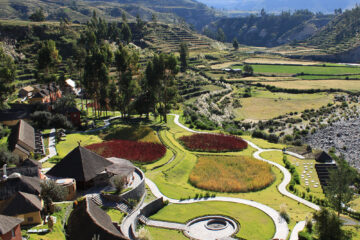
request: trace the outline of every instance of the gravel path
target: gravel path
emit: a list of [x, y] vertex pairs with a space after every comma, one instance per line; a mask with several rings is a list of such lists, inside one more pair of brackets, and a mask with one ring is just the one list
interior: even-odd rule
[[55, 129], [51, 129], [50, 133], [49, 134], [49, 142], [48, 147], [49, 151], [49, 155], [48, 155], [40, 160], [39, 161], [40, 163], [44, 163], [45, 162], [49, 159], [57, 155], [56, 147], [56, 143], [55, 139], [56, 131]]

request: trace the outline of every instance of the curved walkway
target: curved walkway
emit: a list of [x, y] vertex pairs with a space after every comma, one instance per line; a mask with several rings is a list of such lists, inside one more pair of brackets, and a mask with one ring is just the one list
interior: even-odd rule
[[[275, 149], [263, 149], [259, 147], [253, 143], [247, 140], [245, 140], [249, 145], [257, 150], [253, 155], [256, 159], [267, 162], [272, 165], [280, 169], [284, 176], [284, 178], [282, 182], [278, 187], [279, 192], [284, 195], [309, 207], [315, 210], [320, 210], [320, 207], [317, 205], [304, 199], [297, 196], [287, 191], [286, 186], [290, 183], [291, 179], [291, 174], [286, 168], [279, 164], [265, 159], [260, 156], [261, 153], [269, 151], [281, 151], [283, 150]], [[179, 115], [175, 114], [171, 114], [176, 117], [175, 118], [174, 120], [175, 124], [188, 131], [195, 133], [206, 133], [204, 132], [195, 131], [185, 126], [179, 122]], [[300, 159], [304, 159], [304, 157], [298, 154], [292, 152], [286, 151], [285, 153], [292, 156], [296, 157]]]
[[[315, 204], [297, 196], [289, 192], [285, 187], [290, 183], [291, 179], [291, 174], [286, 168], [279, 164], [268, 160], [261, 157], [260, 154], [264, 152], [271, 151], [283, 151], [278, 149], [263, 149], [258, 146], [250, 141], [245, 140], [249, 145], [257, 150], [253, 155], [257, 159], [267, 162], [272, 165], [276, 167], [283, 173], [284, 177], [283, 181], [279, 184], [278, 189], [279, 192], [284, 195], [315, 210], [317, 211], [321, 210], [319, 206]], [[302, 221], [295, 226], [291, 235], [290, 240], [298, 240], [298, 234], [304, 227], [306, 222]], [[207, 133], [193, 130], [185, 126], [179, 122], [179, 115], [175, 114], [170, 114], [175, 116], [174, 121], [178, 126], [190, 132], [195, 133]], [[296, 153], [286, 151], [285, 153], [300, 159], [304, 159], [304, 157]]]
[[200, 202], [211, 201], [215, 201], [230, 202], [242, 204], [257, 208], [267, 214], [273, 221], [275, 225], [275, 233], [273, 237], [275, 239], [286, 239], [289, 231], [288, 226], [285, 220], [281, 217], [277, 211], [263, 204], [253, 201], [244, 199], [228, 197], [217, 197], [205, 199], [191, 199], [182, 201], [174, 199], [169, 198], [162, 194], [154, 182], [147, 178], [145, 178], [146, 183], [152, 192], [157, 198], [161, 197], [165, 200], [167, 200], [171, 203], [182, 204], [188, 204]]

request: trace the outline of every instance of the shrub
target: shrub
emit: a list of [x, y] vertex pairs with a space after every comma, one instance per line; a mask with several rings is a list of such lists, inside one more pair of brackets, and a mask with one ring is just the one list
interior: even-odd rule
[[286, 204], [285, 206], [284, 204], [280, 206], [280, 215], [289, 225], [290, 221], [290, 217], [287, 212], [286, 209]]
[[182, 144], [188, 149], [194, 151], [222, 152], [231, 151], [239, 151], [247, 148], [247, 142], [240, 138], [235, 136], [218, 134], [195, 134], [188, 136], [184, 136], [179, 139]]
[[156, 143], [142, 142], [123, 140], [114, 140], [110, 141], [99, 143], [87, 146], [85, 147], [106, 158], [111, 157], [115, 157], [122, 158], [138, 162], [142, 162], [146, 163], [153, 162], [159, 159], [165, 155], [166, 151], [165, 146]]
[[300, 240], [312, 240], [312, 238], [310, 234], [304, 231], [300, 232], [299, 231], [298, 238]]

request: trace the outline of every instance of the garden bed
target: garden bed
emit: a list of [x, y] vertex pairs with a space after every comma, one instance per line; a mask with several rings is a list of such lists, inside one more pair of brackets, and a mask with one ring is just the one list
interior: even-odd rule
[[142, 142], [133, 141], [125, 140], [111, 140], [113, 141], [108, 141], [87, 146], [86, 148], [93, 151], [102, 156], [106, 158], [113, 157], [122, 158], [133, 161], [143, 163], [150, 163], [160, 159], [165, 155], [166, 151], [165, 146], [156, 143]]
[[275, 179], [275, 175], [271, 172], [271, 167], [268, 163], [260, 161], [250, 157], [242, 156], [231, 157], [221, 156], [201, 156], [192, 172], [191, 172], [189, 180], [192, 185], [201, 189], [212, 191], [234, 193], [242, 192], [257, 191], [265, 188], [273, 183]]
[[189, 150], [193, 151], [210, 152], [231, 152], [240, 151], [247, 148], [248, 146], [247, 142], [240, 138], [235, 136], [218, 134], [194, 134], [189, 136], [183, 136], [179, 139], [182, 144]]

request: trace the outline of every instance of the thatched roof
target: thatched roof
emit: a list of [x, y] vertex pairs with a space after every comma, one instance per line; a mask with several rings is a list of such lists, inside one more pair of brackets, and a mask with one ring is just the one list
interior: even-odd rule
[[93, 235], [98, 235], [101, 240], [122, 240], [127, 238], [121, 234], [121, 233], [113, 224], [110, 217], [99, 207], [90, 199], [85, 199], [76, 206], [69, 217], [67, 226], [68, 234], [70, 240], [87, 239], [92, 239]]
[[114, 163], [106, 168], [105, 171], [106, 171], [113, 174], [123, 176], [125, 177], [129, 175], [135, 171], [135, 166], [129, 161], [124, 159], [112, 157], [113, 158], [106, 158], [112, 162]]
[[0, 216], [0, 235], [3, 235], [9, 232], [13, 229], [18, 225], [23, 222], [23, 220], [18, 218], [1, 215]]
[[19, 134], [18, 136], [19, 140], [20, 140], [33, 149], [35, 149], [35, 131], [33, 127], [25, 121], [24, 120], [20, 120], [19, 125]]
[[0, 208], [0, 214], [2, 214], [10, 216], [14, 216], [28, 213], [40, 211], [42, 209], [42, 205], [41, 201], [39, 197], [35, 195], [22, 192], [17, 192], [9, 199], [2, 204]]
[[332, 162], [333, 160], [325, 151], [321, 151], [323, 152], [317, 154], [315, 157], [316, 161], [319, 162]]
[[96, 177], [98, 173], [100, 173], [105, 170], [106, 167], [112, 164], [112, 162], [85, 148], [78, 146], [73, 150], [51, 169], [46, 174], [58, 178], [73, 178], [77, 181], [83, 182], [87, 182]]
[[0, 110], [0, 121], [10, 121], [22, 119], [26, 119], [30, 117], [30, 114], [34, 111], [35, 107], [34, 105], [28, 104], [12, 104], [10, 109], [8, 109]]
[[19, 191], [32, 194], [39, 195], [41, 191], [40, 180], [40, 178], [36, 177], [30, 177], [24, 176], [16, 173], [12, 173], [6, 180], [0, 182], [0, 200], [5, 200], [11, 198], [15, 193]]

